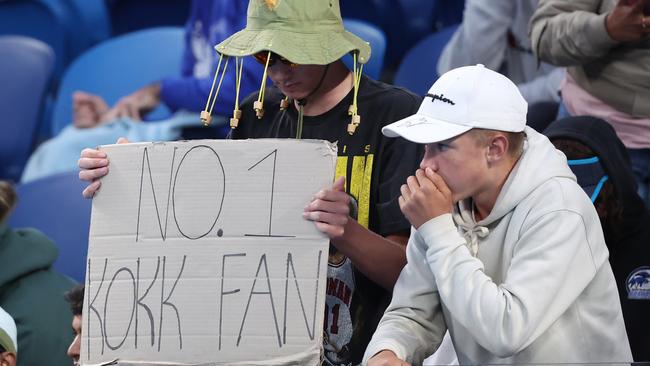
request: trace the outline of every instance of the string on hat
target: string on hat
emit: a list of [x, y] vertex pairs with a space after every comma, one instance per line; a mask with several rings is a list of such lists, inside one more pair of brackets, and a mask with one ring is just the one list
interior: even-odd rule
[[258, 94], [258, 99], [254, 103], [253, 107], [255, 111], [257, 118], [260, 119], [264, 116], [264, 111], [263, 104], [266, 86], [267, 76], [269, 64], [271, 57], [271, 51], [269, 51], [266, 60], [263, 76], [261, 84], [260, 91]]
[[352, 105], [348, 108], [348, 113], [351, 117], [351, 121], [348, 125], [347, 130], [350, 136], [354, 134], [361, 121], [361, 118], [358, 114], [358, 92], [360, 84], [363, 67], [363, 63], [357, 68], [357, 53], [353, 53], [353, 86], [354, 90], [353, 95], [353, 101]]
[[235, 107], [233, 112], [233, 116], [230, 120], [230, 125], [231, 129], [237, 128], [240, 119], [243, 112], [239, 108], [239, 99], [243, 66], [244, 60], [243, 58], [235, 57], [235, 66], [236, 82], [235, 86], [236, 90]]
[[201, 112], [200, 117], [201, 121], [203, 122], [204, 126], [208, 126], [211, 122], [212, 118], [211, 116], [213, 108], [217, 98], [227, 69], [229, 58], [227, 55], [225, 59], [225, 64], [218, 83], [216, 90], [214, 94], [214, 98], [212, 97], [217, 79], [218, 75], [219, 75], [223, 58], [223, 54], [220, 54], [219, 60], [211, 88], [206, 104], [204, 111]]
[[304, 107], [306, 104], [306, 99], [302, 99], [298, 100], [298, 122], [297, 126], [296, 139], [300, 139], [302, 138], [302, 134], [304, 119]]

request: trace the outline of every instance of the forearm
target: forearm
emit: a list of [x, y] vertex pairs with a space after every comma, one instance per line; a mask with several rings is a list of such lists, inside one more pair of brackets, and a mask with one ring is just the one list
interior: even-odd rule
[[415, 364], [421, 364], [424, 358], [435, 351], [439, 345], [446, 330], [446, 326], [440, 304], [440, 300], [432, 273], [423, 259], [424, 253], [416, 233], [410, 239], [407, 249], [408, 263], [404, 268], [394, 288], [392, 300], [374, 334], [364, 356], [366, 360], [383, 350], [389, 350], [395, 353], [399, 358]]
[[592, 1], [576, 0], [569, 2], [553, 0], [547, 1], [541, 0], [537, 10], [531, 19], [530, 28], [530, 37], [534, 52], [542, 60], [560, 66], [570, 66], [583, 64], [605, 56], [616, 43], [608, 34], [605, 23], [606, 14], [598, 14], [597, 2]]
[[332, 244], [342, 253], [351, 259], [357, 269], [374, 282], [386, 289], [392, 291], [394, 285], [402, 269], [406, 263], [405, 245], [408, 239], [408, 233], [404, 233], [383, 237], [363, 227], [355, 220], [350, 219], [346, 225], [345, 230], [345, 234], [341, 237], [332, 240]]

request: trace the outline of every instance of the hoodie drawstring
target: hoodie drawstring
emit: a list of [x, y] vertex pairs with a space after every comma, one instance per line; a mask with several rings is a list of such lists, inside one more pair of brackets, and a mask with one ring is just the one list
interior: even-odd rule
[[484, 226], [477, 225], [474, 220], [468, 212], [464, 210], [461, 210], [453, 215], [454, 220], [460, 229], [472, 256], [476, 257], [478, 253], [478, 238], [485, 238], [489, 233], [489, 229]]
[[212, 97], [217, 79], [218, 75], [219, 75], [223, 58], [223, 54], [220, 54], [219, 60], [211, 88], [205, 108], [200, 114], [200, 118], [204, 125], [208, 127], [211, 122], [211, 117], [212, 111], [220, 90], [227, 68], [228, 64], [229, 56], [226, 56], [226, 61], [215, 93], [214, 94], [214, 98]]

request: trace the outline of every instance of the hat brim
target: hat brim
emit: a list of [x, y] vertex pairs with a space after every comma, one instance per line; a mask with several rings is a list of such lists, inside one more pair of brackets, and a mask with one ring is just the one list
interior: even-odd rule
[[409, 141], [421, 144], [427, 144], [447, 140], [469, 131], [472, 127], [447, 122], [424, 115], [420, 114], [415, 114], [408, 117], [388, 125], [382, 128], [382, 133], [388, 137], [401, 137]]
[[358, 62], [362, 64], [367, 63], [371, 55], [370, 47], [368, 43], [350, 32], [344, 30], [336, 32], [318, 33], [301, 33], [275, 29], [266, 29], [256, 30], [245, 28], [231, 36], [214, 47], [216, 51], [225, 55], [238, 57], [247, 56], [263, 51], [271, 51], [297, 64], [306, 65], [310, 64], [323, 65], [329, 64], [339, 59], [348, 53], [355, 51], [359, 52]]

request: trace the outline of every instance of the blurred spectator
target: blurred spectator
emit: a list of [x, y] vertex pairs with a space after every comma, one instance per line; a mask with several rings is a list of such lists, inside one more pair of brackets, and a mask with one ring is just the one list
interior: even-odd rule
[[[138, 121], [161, 102], [173, 111], [180, 110], [199, 112], [204, 106], [209, 94], [213, 75], [217, 65], [218, 58], [213, 46], [222, 41], [231, 34], [245, 26], [248, 0], [193, 0], [189, 17], [186, 27], [185, 46], [181, 77], [170, 77], [136, 91], [118, 101], [114, 107], [116, 117], [128, 117]], [[241, 95], [246, 95], [253, 92], [262, 74], [262, 67], [253, 62], [244, 64]], [[220, 95], [220, 103], [216, 103], [214, 114], [226, 116], [230, 114], [235, 103], [235, 92], [225, 92]], [[223, 81], [222, 91], [235, 91], [235, 76], [233, 71]]]
[[545, 63], [539, 64], [531, 49], [528, 33], [528, 23], [537, 6], [538, 0], [466, 0], [462, 23], [443, 51], [438, 63], [438, 74], [440, 75], [454, 68], [482, 63], [489, 69], [500, 71], [516, 84], [529, 105], [528, 121], [531, 126], [537, 129], [539, 124], [546, 125], [555, 119], [559, 97], [559, 87], [564, 75], [564, 69]]
[[0, 260], [2, 264], [0, 272], [0, 307], [4, 308], [14, 319], [18, 328], [18, 347], [20, 351], [20, 359], [18, 365], [69, 365], [65, 352], [71, 340], [69, 325], [72, 318], [62, 294], [74, 285], [73, 281], [53, 270], [52, 265], [58, 256], [58, 250], [50, 240], [38, 231], [31, 229], [11, 229], [4, 222], [16, 200], [15, 192], [8, 183], [0, 181]]
[[[180, 138], [222, 138], [231, 130], [226, 123], [220, 128], [205, 128], [201, 125], [198, 116], [186, 112], [198, 112], [204, 108], [213, 82], [212, 76], [217, 66], [218, 58], [213, 46], [245, 26], [248, 0], [193, 0], [190, 17], [187, 23], [182, 74], [181, 78], [167, 78], [158, 83], [147, 86], [123, 98], [110, 108], [101, 97], [80, 91], [73, 94], [73, 124], [65, 129], [57, 136], [41, 145], [31, 156], [20, 179], [23, 183], [54, 174], [76, 170], [80, 151], [85, 148], [112, 143], [120, 137], [126, 137], [132, 142], [174, 140]], [[213, 114], [229, 118], [235, 103], [235, 73], [232, 65], [223, 80], [218, 103], [214, 104]], [[263, 73], [262, 66], [253, 61], [244, 63], [240, 95], [247, 95], [255, 90]], [[167, 120], [144, 124], [137, 123], [148, 112], [155, 108], [161, 101], [174, 111], [180, 111]]]
[[650, 0], [607, 0], [603, 1], [589, 0], [540, 0], [538, 8], [531, 20], [530, 33], [534, 51], [541, 60], [560, 66], [568, 66], [566, 78], [561, 87], [563, 106], [571, 116], [588, 115], [603, 119], [611, 124], [627, 149], [639, 187], [639, 193], [648, 207], [650, 203], [649, 179], [650, 174], [650, 94]]
[[17, 348], [17, 343], [16, 338], [17, 332], [15, 323], [12, 317], [0, 307], [0, 366], [16, 366]]
[[553, 144], [566, 155], [570, 166], [577, 178], [578, 182], [592, 199], [599, 215], [610, 255], [609, 259], [617, 282], [627, 332], [634, 358], [636, 362], [650, 361], [650, 280], [650, 214], [636, 192], [636, 185], [625, 147], [617, 137], [612, 127], [602, 120], [591, 117], [572, 117], [554, 122], [544, 131]]
[[82, 322], [82, 317], [84, 294], [84, 285], [81, 284], [74, 287], [69, 291], [65, 293], [65, 300], [69, 303], [73, 316], [72, 324], [71, 324], [75, 338], [74, 338], [67, 351], [67, 355], [72, 359], [75, 366], [79, 365]]

